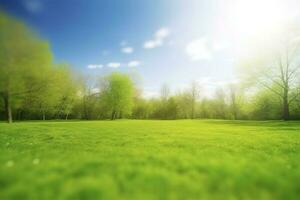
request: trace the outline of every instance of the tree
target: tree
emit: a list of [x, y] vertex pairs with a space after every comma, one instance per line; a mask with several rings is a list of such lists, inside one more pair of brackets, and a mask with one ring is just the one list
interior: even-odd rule
[[230, 83], [228, 86], [228, 90], [229, 110], [231, 114], [231, 119], [235, 119], [234, 120], [241, 118], [242, 112], [243, 98], [243, 94], [241, 89], [238, 85], [234, 83]]
[[[290, 105], [297, 97], [297, 95], [291, 93], [300, 77], [299, 78], [300, 60], [299, 52], [300, 42], [300, 32], [298, 27], [292, 25], [285, 27], [284, 31], [280, 31], [275, 35], [269, 39], [263, 38], [265, 40], [256, 40], [255, 44], [255, 48], [250, 48], [250, 57], [241, 60], [241, 64], [243, 67], [242, 71], [245, 79], [250, 80], [253, 84], [257, 84], [267, 89], [276, 95], [281, 99], [282, 119], [287, 120], [290, 118]], [[254, 50], [257, 53], [253, 53]]]
[[43, 84], [41, 84], [47, 75], [47, 71], [51, 68], [52, 56], [48, 43], [40, 39], [25, 26], [25, 25], [14, 18], [8, 16], [4, 13], [0, 12], [0, 17], [0, 91], [0, 95], [3, 100], [6, 114], [6, 119], [10, 124], [12, 121], [12, 103], [15, 98], [20, 98], [29, 93], [35, 91], [41, 91]]
[[237, 119], [238, 112], [237, 97], [237, 93], [236, 95], [237, 91], [235, 90], [237, 90], [235, 85], [231, 84], [229, 86], [229, 93], [230, 109], [233, 116], [234, 121], [235, 120]]
[[28, 95], [30, 100], [31, 104], [29, 104], [31, 110], [36, 111], [43, 120], [46, 120], [47, 113], [52, 115], [54, 114], [62, 94], [62, 89], [64, 85], [63, 77], [61, 75], [60, 68], [56, 67], [47, 72], [43, 72], [47, 74], [47, 75], [41, 83], [39, 84], [43, 89], [39, 91], [35, 91], [24, 96]]
[[267, 119], [280, 119], [280, 114], [279, 110], [280, 106], [280, 98], [270, 90], [263, 88], [263, 89], [257, 92], [252, 96], [252, 100], [250, 102], [249, 114], [251, 119], [260, 119], [258, 120]]
[[170, 97], [167, 101], [166, 106], [164, 109], [165, 110], [164, 114], [165, 113], [164, 119], [176, 119], [178, 116], [178, 106], [176, 102], [174, 97]]
[[99, 101], [99, 91], [94, 86], [91, 82], [91, 77], [89, 76], [80, 76], [79, 81], [80, 88], [77, 95], [80, 99], [77, 103], [77, 107], [78, 115], [77, 115], [79, 118], [88, 120], [97, 118], [97, 115], [99, 111], [97, 105]]
[[120, 73], [115, 72], [103, 78], [100, 85], [100, 95], [103, 96], [103, 99], [108, 108], [111, 114], [111, 120], [115, 120], [117, 118], [121, 118], [126, 115], [131, 113], [132, 105], [133, 107], [134, 89], [134, 85], [131, 79], [128, 75]]
[[220, 87], [216, 89], [215, 94], [213, 101], [213, 107], [211, 109], [214, 113], [214, 118], [226, 119], [227, 110], [226, 99], [226, 95], [223, 88]]
[[170, 96], [170, 86], [169, 88], [168, 83], [167, 85], [166, 83], [162, 85], [160, 92], [161, 97], [162, 101], [167, 101]]
[[150, 110], [148, 101], [142, 97], [141, 92], [142, 94], [141, 90], [136, 89], [135, 91], [134, 100], [134, 105], [132, 111], [132, 118], [137, 119], [145, 119], [149, 117]]
[[178, 108], [177, 103], [175, 98], [170, 95], [170, 89], [168, 85], [167, 84], [163, 84], [160, 91], [161, 93], [160, 99], [157, 101], [153, 101], [154, 105], [154, 110], [152, 114], [152, 115], [154, 118], [163, 119], [176, 119], [178, 116]]
[[177, 105], [178, 109], [177, 117], [183, 119], [187, 119], [191, 117], [191, 104], [190, 106], [191, 100], [189, 91], [183, 91], [181, 92], [177, 92], [177, 93], [174, 97], [175, 100]]
[[200, 95], [200, 88], [199, 84], [195, 81], [194, 80], [191, 84], [190, 89], [190, 99], [191, 103], [190, 101], [191, 109], [191, 118], [194, 119], [195, 115], [195, 110], [196, 102], [198, 99]]
[[56, 68], [58, 76], [57, 77], [56, 85], [59, 85], [59, 96], [58, 103], [56, 106], [56, 111], [59, 118], [64, 117], [65, 120], [67, 120], [69, 116], [70, 115], [74, 105], [79, 96], [78, 97], [77, 93], [79, 90], [79, 84], [77, 83], [74, 75], [70, 69], [68, 65], [60, 65]]

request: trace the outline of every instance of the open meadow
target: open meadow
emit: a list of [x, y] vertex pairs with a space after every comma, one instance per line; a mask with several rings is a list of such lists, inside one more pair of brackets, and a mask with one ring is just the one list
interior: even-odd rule
[[81, 199], [299, 199], [300, 193], [300, 122], [273, 122], [198, 120], [155, 121], [149, 120], [118, 120], [116, 121], [25, 122], [10, 124], [0, 123], [0, 199], [44, 199], [68, 199], [72, 200]]
[[300, 0], [151, 0], [147, 1], [129, 0], [0, 0], [0, 200], [222, 200], [300, 200]]

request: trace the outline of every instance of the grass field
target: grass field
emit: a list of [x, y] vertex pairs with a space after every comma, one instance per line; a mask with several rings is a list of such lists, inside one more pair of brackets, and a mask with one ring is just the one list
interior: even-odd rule
[[68, 199], [72, 200], [81, 199], [211, 199], [300, 199], [300, 122], [241, 122], [204, 120], [148, 121], [121, 120], [120, 121], [48, 122], [29, 122], [9, 124], [0, 123], [0, 199], [28, 199], [45, 200]]

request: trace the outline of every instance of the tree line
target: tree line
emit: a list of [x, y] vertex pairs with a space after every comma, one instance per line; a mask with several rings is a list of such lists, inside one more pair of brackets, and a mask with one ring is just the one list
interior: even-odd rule
[[254, 45], [253, 49], [249, 48], [247, 56], [242, 57], [237, 65], [241, 80], [240, 84], [228, 84], [217, 88], [211, 97], [206, 97], [203, 93], [203, 86], [193, 80], [185, 90], [171, 92], [170, 87], [166, 84], [161, 87], [160, 96], [153, 98], [144, 98], [142, 91], [131, 75], [117, 72], [97, 77], [93, 86], [90, 79], [79, 73], [73, 71], [69, 65], [64, 63], [54, 64], [50, 46], [47, 41], [42, 39], [26, 25], [17, 19], [0, 12], [0, 96], [2, 100], [0, 104], [1, 118], [10, 123], [14, 120], [79, 119], [118, 119], [122, 118], [143, 119], [187, 119], [202, 118], [225, 119], [282, 119], [286, 120], [293, 119], [300, 119], [300, 101], [299, 51], [300, 38], [298, 29], [288, 27], [286, 32], [278, 34], [275, 40], [261, 42], [262, 46]]

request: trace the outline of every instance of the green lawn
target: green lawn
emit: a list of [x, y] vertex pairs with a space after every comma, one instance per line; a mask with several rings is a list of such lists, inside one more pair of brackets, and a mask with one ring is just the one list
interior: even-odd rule
[[9, 124], [0, 123], [0, 199], [37, 200], [80, 199], [179, 199], [300, 199], [300, 122], [258, 122], [199, 120], [153, 121], [121, 120], [114, 121], [48, 122], [29, 122]]

